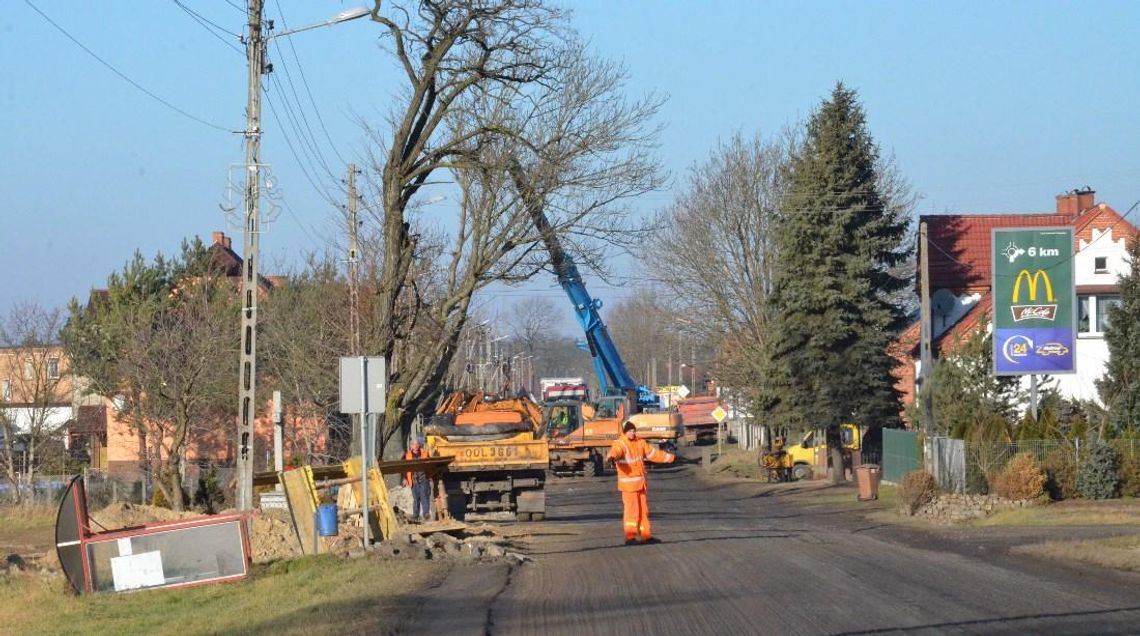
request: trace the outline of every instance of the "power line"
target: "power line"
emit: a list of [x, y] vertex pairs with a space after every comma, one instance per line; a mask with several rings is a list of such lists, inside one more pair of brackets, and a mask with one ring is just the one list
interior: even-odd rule
[[[340, 153], [332, 139], [328, 131], [323, 118], [314, 98], [302, 65], [292, 39], [288, 39], [289, 45], [298, 68], [298, 72], [300, 76], [314, 113], [330, 147], [341, 163], [348, 163]], [[281, 10], [280, 3], [276, 2], [279, 12], [283, 14]], [[282, 17], [283, 25], [285, 19]]]
[[29, 0], [25, 0], [25, 3], [50, 24], [85, 52], [132, 86], [168, 108], [196, 122], [227, 133], [238, 132], [226, 127], [220, 126], [193, 115], [162, 98], [144, 87], [137, 82], [121, 72], [82, 43], [37, 7]]
[[244, 52], [232, 42], [219, 35], [218, 31], [231, 36], [240, 41], [241, 35], [236, 33], [232, 33], [205, 18], [182, 3], [178, 0], [172, 0], [175, 4], [191, 17], [209, 33], [223, 43], [238, 53], [244, 56]]

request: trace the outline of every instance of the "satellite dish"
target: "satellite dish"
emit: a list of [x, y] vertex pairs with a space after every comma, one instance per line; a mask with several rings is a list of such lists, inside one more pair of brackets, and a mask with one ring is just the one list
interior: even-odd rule
[[957, 296], [947, 289], [940, 289], [935, 291], [931, 298], [931, 310], [933, 315], [938, 316], [946, 316], [950, 314], [958, 303]]
[[945, 329], [949, 326], [947, 323], [950, 315], [955, 309], [958, 304], [958, 299], [954, 293], [947, 289], [938, 289], [931, 297], [931, 313], [934, 325], [941, 329]]

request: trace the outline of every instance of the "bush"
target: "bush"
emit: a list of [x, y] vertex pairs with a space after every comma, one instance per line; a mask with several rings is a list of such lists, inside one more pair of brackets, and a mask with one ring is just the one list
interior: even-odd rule
[[1001, 471], [997, 473], [991, 483], [993, 492], [1010, 500], [1022, 500], [1037, 499], [1043, 494], [1046, 481], [1046, 474], [1042, 467], [1031, 453], [1020, 453], [1012, 458]]
[[1078, 497], [1076, 486], [1076, 473], [1077, 467], [1071, 451], [1052, 451], [1041, 463], [1046, 475], [1045, 489], [1051, 499], [1056, 500], [1063, 500]]
[[225, 493], [219, 483], [216, 466], [210, 466], [209, 470], [199, 475], [197, 489], [194, 498], [194, 505], [208, 514], [215, 514], [225, 507]]
[[1121, 481], [1120, 488], [1121, 495], [1127, 497], [1140, 497], [1140, 456], [1132, 454], [1122, 456], [1120, 464], [1119, 476]]
[[902, 512], [908, 516], [913, 515], [924, 505], [934, 499], [939, 492], [938, 483], [932, 475], [924, 470], [919, 470], [908, 473], [904, 476], [896, 496]]
[[1081, 496], [1090, 499], [1105, 499], [1118, 497], [1120, 489], [1119, 466], [1119, 455], [1113, 447], [1103, 443], [1098, 443], [1091, 448], [1088, 459], [1080, 467], [1077, 473], [1076, 487]]

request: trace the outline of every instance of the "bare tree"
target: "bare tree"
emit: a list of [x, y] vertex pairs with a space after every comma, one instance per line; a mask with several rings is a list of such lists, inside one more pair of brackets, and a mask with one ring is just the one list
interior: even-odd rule
[[338, 358], [350, 350], [347, 284], [337, 273], [333, 258], [328, 255], [320, 258], [311, 255], [304, 270], [288, 278], [268, 295], [262, 305], [264, 316], [261, 351], [264, 358], [263, 377], [267, 391], [280, 390], [282, 394], [282, 411], [285, 419], [284, 436], [285, 451], [302, 457], [309, 464], [332, 458], [343, 459], [343, 444], [347, 431], [339, 430], [339, 379]]
[[[656, 187], [656, 164], [644, 158], [645, 143], [653, 134], [641, 128], [656, 109], [657, 101], [626, 107], [618, 92], [624, 78], [614, 67], [587, 60], [566, 24], [566, 14], [537, 0], [463, 1], [419, 2], [413, 10], [399, 4], [383, 14], [378, 1], [372, 18], [387, 27], [392, 49], [408, 79], [406, 98], [395, 111], [386, 151], [376, 167], [380, 180], [379, 225], [382, 229], [375, 321], [377, 352], [391, 360], [390, 389], [382, 440], [386, 457], [394, 452], [386, 443], [398, 430], [407, 431], [413, 418], [431, 411], [468, 320], [473, 294], [494, 281], [521, 281], [540, 272], [544, 264], [541, 238], [525, 208], [520, 206], [516, 179], [507, 175], [508, 167], [522, 165], [553, 207], [557, 203], [556, 231], [590, 240], [626, 240], [630, 237], [614, 230], [622, 219], [616, 201]], [[432, 227], [416, 216], [412, 201], [435, 173], [448, 174], [459, 191], [459, 216], [450, 227]]]
[[653, 289], [638, 288], [633, 295], [618, 302], [607, 314], [606, 323], [630, 373], [644, 384], [652, 383], [654, 362], [664, 366], [673, 353], [671, 344], [676, 340], [677, 322], [672, 308], [664, 303], [664, 298]]
[[745, 387], [753, 384], [764, 365], [767, 330], [767, 309], [774, 255], [771, 228], [784, 189], [783, 174], [794, 143], [789, 134], [780, 140], [746, 139], [739, 134], [712, 150], [707, 161], [691, 168], [687, 187], [658, 218], [659, 235], [645, 255], [649, 271], [653, 272], [681, 315], [688, 317], [684, 327], [696, 337], [716, 344], [718, 353], [717, 375], [730, 385]]
[[0, 444], [0, 468], [12, 487], [13, 499], [18, 502], [33, 489], [36, 474], [40, 467], [53, 462], [59, 465], [64, 457], [64, 438], [71, 411], [71, 379], [59, 340], [63, 313], [57, 309], [45, 309], [34, 302], [15, 304], [0, 325]]

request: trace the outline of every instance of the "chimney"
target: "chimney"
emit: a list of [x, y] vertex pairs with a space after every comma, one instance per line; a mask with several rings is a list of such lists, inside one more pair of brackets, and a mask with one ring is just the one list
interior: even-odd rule
[[213, 231], [212, 234], [212, 240], [213, 244], [224, 244], [225, 236], [223, 232], [219, 231]]
[[1084, 211], [1090, 209], [1094, 206], [1095, 191], [1087, 186], [1083, 189], [1077, 189], [1057, 195], [1056, 200], [1056, 209], [1058, 214], [1070, 215], [1075, 217]]

